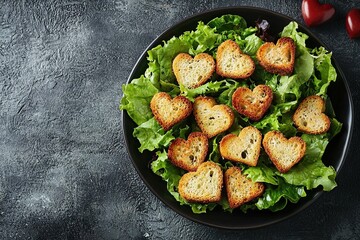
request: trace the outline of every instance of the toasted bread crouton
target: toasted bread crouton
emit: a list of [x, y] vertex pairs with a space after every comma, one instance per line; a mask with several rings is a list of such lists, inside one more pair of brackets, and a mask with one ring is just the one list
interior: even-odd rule
[[261, 132], [256, 128], [252, 126], [247, 126], [241, 130], [238, 136], [234, 134], [229, 134], [223, 137], [220, 142], [220, 152], [222, 157], [229, 160], [243, 163], [250, 166], [256, 166], [257, 164], [260, 153], [262, 137]]
[[200, 132], [192, 132], [188, 137], [188, 141], [181, 138], [178, 138], [171, 142], [168, 151], [168, 157], [173, 164], [185, 170], [190, 171], [196, 171], [199, 165], [204, 162], [207, 155], [208, 149], [208, 139], [206, 135]]
[[312, 134], [320, 134], [324, 133], [328, 131], [330, 127], [330, 120], [328, 116], [323, 113], [325, 110], [325, 102], [321, 97], [316, 95], [312, 95], [305, 98], [300, 104], [295, 112], [293, 116], [293, 121], [298, 130], [305, 133]]
[[235, 41], [230, 40], [226, 40], [226, 41], [220, 44], [217, 50], [216, 59], [216, 70], [217, 74], [223, 77], [231, 78], [236, 79], [242, 79], [247, 78], [251, 76], [255, 69], [255, 64], [251, 57], [243, 53], [238, 45]]
[[172, 99], [168, 93], [163, 92], [159, 92], [154, 95], [150, 103], [150, 107], [154, 116], [157, 121], [162, 127], [165, 130], [169, 130], [173, 126], [188, 117], [191, 113], [193, 109], [192, 102], [183, 96], [178, 96]]
[[273, 95], [272, 89], [266, 85], [258, 85], [252, 91], [246, 87], [240, 87], [236, 89], [232, 96], [232, 104], [235, 109], [242, 115], [247, 117], [253, 121], [257, 121], [261, 119], [264, 115], [272, 103]]
[[206, 161], [199, 166], [196, 172], [189, 172], [183, 175], [180, 179], [178, 189], [180, 196], [189, 202], [198, 202], [205, 203], [216, 202], [220, 201], [221, 197], [221, 193], [223, 184], [223, 173], [221, 167], [217, 164], [210, 161]]
[[172, 63], [173, 71], [175, 75], [177, 82], [182, 84], [187, 88], [191, 89], [199, 87], [203, 84], [211, 77], [215, 70], [215, 61], [212, 56], [206, 53], [201, 53], [195, 56], [194, 58], [190, 55], [186, 53], [179, 53], [175, 58]]
[[265, 189], [264, 184], [259, 182], [255, 182], [243, 175], [240, 168], [236, 167], [231, 167], [225, 171], [225, 186], [227, 194], [229, 204], [231, 208], [236, 208], [262, 195]]
[[305, 153], [306, 149], [306, 142], [299, 137], [295, 136], [288, 139], [279, 131], [271, 131], [266, 133], [263, 139], [263, 146], [265, 151], [268, 155], [270, 159], [278, 170], [282, 173], [289, 171], [293, 166], [301, 160]]
[[234, 115], [231, 109], [227, 105], [221, 104], [217, 105], [215, 99], [211, 97], [200, 96], [195, 99], [193, 107], [193, 112], [197, 123], [200, 128], [205, 135], [209, 138], [211, 138], [229, 129], [234, 121]]
[[278, 74], [283, 76], [286, 75], [291, 75], [293, 71], [294, 67], [295, 59], [295, 53], [296, 47], [294, 42], [292, 38], [286, 37], [282, 37], [277, 41], [276, 45], [271, 42], [266, 42], [258, 49], [257, 54], [257, 58], [261, 66], [267, 71], [274, 74]]

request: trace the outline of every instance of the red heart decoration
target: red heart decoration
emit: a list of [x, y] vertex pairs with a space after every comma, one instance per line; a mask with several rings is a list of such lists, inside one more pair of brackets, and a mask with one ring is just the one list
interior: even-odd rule
[[346, 29], [348, 34], [350, 38], [356, 38], [360, 37], [360, 9], [353, 9], [349, 11], [346, 18]]
[[335, 11], [334, 7], [330, 4], [321, 4], [316, 0], [303, 0], [302, 3], [302, 15], [306, 25], [310, 27], [319, 25], [327, 21], [331, 18], [332, 18], [335, 13]]

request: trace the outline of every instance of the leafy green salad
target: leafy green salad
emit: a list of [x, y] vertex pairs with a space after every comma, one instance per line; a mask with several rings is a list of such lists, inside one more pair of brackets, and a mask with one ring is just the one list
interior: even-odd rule
[[[330, 83], [336, 80], [337, 76], [336, 70], [331, 63], [331, 53], [321, 46], [313, 49], [306, 47], [307, 35], [298, 31], [298, 26], [296, 22], [291, 22], [279, 33], [278, 37], [289, 37], [293, 39], [296, 45], [296, 56], [293, 74], [289, 76], [283, 76], [266, 72], [258, 63], [256, 57], [257, 50], [264, 42], [258, 35], [258, 27], [248, 27], [245, 19], [237, 15], [224, 15], [205, 23], [199, 22], [197, 28], [192, 31], [188, 31], [177, 37], [173, 37], [148, 51], [148, 68], [140, 77], [122, 86], [123, 96], [120, 105], [120, 110], [125, 110], [137, 126], [133, 131], [133, 135], [140, 143], [139, 152], [150, 151], [156, 155], [155, 159], [142, 159], [150, 162], [154, 177], [160, 176], [167, 184], [167, 190], [180, 204], [190, 206], [194, 213], [204, 213], [212, 210], [216, 207], [221, 208], [225, 211], [232, 211], [224, 193], [221, 202], [204, 204], [198, 203], [189, 203], [180, 196], [177, 189], [180, 178], [186, 171], [175, 166], [168, 160], [167, 149], [170, 143], [177, 138], [186, 138], [191, 132], [200, 131], [192, 115], [166, 132], [154, 118], [150, 106], [151, 99], [157, 92], [166, 92], [173, 97], [180, 95], [187, 97], [192, 103], [199, 94], [213, 97], [218, 104], [225, 104], [232, 108], [231, 99], [233, 93], [239, 86], [245, 86], [251, 89], [260, 84], [265, 84], [273, 90], [274, 97], [271, 105], [264, 117], [260, 121], [254, 122], [234, 111], [235, 121], [229, 130], [210, 139], [207, 160], [218, 163], [225, 170], [234, 165], [238, 166], [247, 177], [257, 182], [264, 182], [265, 190], [262, 196], [241, 206], [240, 209], [245, 212], [250, 209], [278, 211], [284, 209], [288, 202], [295, 203], [307, 195], [307, 191], [319, 187], [325, 191], [329, 191], [336, 187], [336, 172], [333, 167], [324, 165], [322, 158], [328, 143], [341, 130], [342, 124], [337, 121], [327, 93], [327, 89]], [[276, 169], [262, 148], [257, 166], [252, 167], [239, 163], [233, 163], [222, 158], [219, 151], [219, 143], [223, 136], [229, 133], [239, 134], [240, 129], [250, 125], [260, 130], [263, 135], [267, 132], [273, 130], [281, 131], [286, 137], [299, 136], [306, 142], [306, 153], [301, 161], [285, 173], [281, 173]], [[178, 84], [172, 70], [172, 60], [180, 53], [187, 53], [193, 56], [205, 52], [211, 55], [216, 59], [216, 50], [221, 43], [229, 39], [234, 40], [240, 47], [242, 52], [252, 57], [256, 64], [255, 72], [248, 79], [238, 80], [223, 78], [215, 74], [206, 83], [195, 89], [188, 89]], [[326, 115], [331, 119], [331, 126], [328, 132], [318, 135], [311, 135], [299, 132], [293, 125], [292, 116], [302, 99], [311, 95], [318, 95], [324, 98], [326, 102]]]

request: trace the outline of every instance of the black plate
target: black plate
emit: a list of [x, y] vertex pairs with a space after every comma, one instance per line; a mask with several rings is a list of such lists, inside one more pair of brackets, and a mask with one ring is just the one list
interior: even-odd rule
[[[299, 212], [307, 207], [312, 203], [324, 192], [321, 189], [309, 191], [307, 197], [302, 199], [296, 204], [289, 203], [287, 207], [283, 210], [275, 213], [268, 211], [249, 211], [246, 215], [240, 211], [234, 211], [232, 214], [223, 212], [220, 208], [205, 214], [194, 214], [189, 206], [182, 206], [168, 193], [165, 182], [159, 177], [154, 174], [149, 167], [149, 162], [152, 156], [148, 151], [142, 154], [138, 151], [139, 143], [132, 135], [133, 130], [136, 126], [125, 111], [123, 114], [123, 130], [129, 154], [138, 173], [145, 183], [158, 198], [174, 211], [183, 216], [196, 222], [215, 227], [230, 229], [246, 229], [259, 227], [269, 225], [285, 219]], [[181, 35], [184, 31], [193, 30], [195, 29], [199, 21], [207, 22], [216, 17], [226, 14], [236, 14], [244, 17], [249, 26], [254, 26], [254, 22], [259, 18], [265, 19], [270, 22], [272, 33], [279, 33], [289, 22], [294, 20], [286, 16], [268, 10], [251, 7], [232, 7], [213, 10], [198, 14], [188, 18], [176, 24], [164, 32], [150, 44], [141, 56], [132, 71], [127, 82], [131, 82], [132, 79], [140, 77], [145, 71], [147, 67], [147, 51], [162, 43], [163, 40], [168, 40], [172, 37]], [[353, 117], [353, 106], [350, 92], [344, 75], [335, 60], [333, 58], [333, 62], [338, 74], [337, 82], [331, 84], [328, 90], [328, 94], [332, 101], [338, 120], [343, 123], [342, 131], [329, 144], [323, 158], [325, 164], [334, 166], [338, 173], [344, 162], [351, 137]], [[329, 50], [326, 46], [305, 27], [299, 24], [299, 30], [310, 36], [307, 42], [307, 46], [312, 47], [323, 46]]]

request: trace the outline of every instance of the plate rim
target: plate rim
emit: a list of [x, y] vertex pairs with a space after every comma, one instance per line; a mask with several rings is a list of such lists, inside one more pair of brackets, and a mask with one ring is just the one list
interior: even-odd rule
[[[316, 191], [315, 195], [309, 200], [301, 206], [291, 213], [285, 216], [265, 223], [252, 226], [233, 226], [235, 227], [215, 224], [200, 220], [195, 218], [191, 215], [184, 213], [178, 209], [167, 203], [166, 199], [157, 192], [149, 183], [139, 169], [130, 153], [130, 147], [128, 141], [129, 137], [126, 133], [124, 123], [126, 113], [121, 109], [121, 122], [123, 135], [125, 138], [125, 142], [127, 153], [137, 173], [145, 184], [158, 199], [167, 207], [179, 215], [192, 221], [203, 225], [221, 229], [234, 230], [256, 229], [261, 228], [281, 222], [295, 215], [304, 210], [314, 203], [325, 192], [321, 189]], [[125, 83], [126, 84], [130, 83], [134, 78], [134, 76], [139, 64], [145, 59], [149, 50], [158, 45], [159, 40], [162, 40], [163, 36], [174, 29], [178, 28], [182, 24], [191, 20], [207, 14], [225, 11], [244, 10], [259, 11], [266, 14], [272, 14], [289, 21], [295, 21], [299, 27], [306, 30], [306, 34], [308, 35], [327, 49], [329, 50], [328, 46], [313, 33], [310, 29], [291, 17], [269, 9], [259, 7], [247, 6], [230, 6], [224, 7], [213, 8], [193, 14], [183, 18], [164, 30], [152, 40], [138, 58], [131, 71]], [[349, 102], [349, 119], [347, 123], [349, 128], [343, 150], [340, 158], [338, 167], [336, 169], [337, 176], [339, 175], [340, 171], [343, 166], [349, 151], [351, 141], [353, 134], [353, 125], [354, 112], [352, 95], [345, 75], [336, 59], [332, 55], [331, 60], [336, 69], [337, 73], [341, 76], [347, 94], [347, 98]], [[122, 94], [121, 99], [125, 96]], [[225, 13], [220, 15], [225, 15]]]

